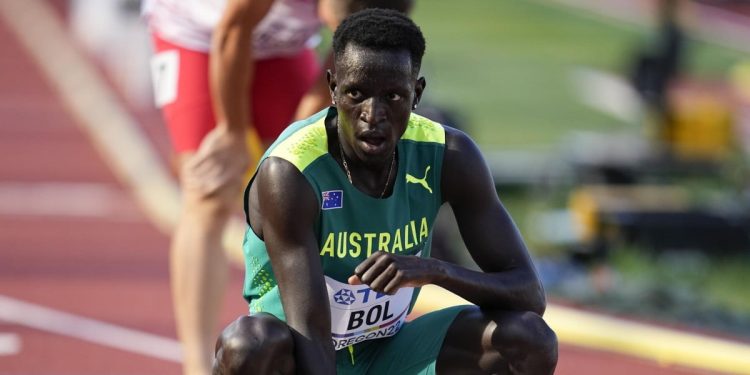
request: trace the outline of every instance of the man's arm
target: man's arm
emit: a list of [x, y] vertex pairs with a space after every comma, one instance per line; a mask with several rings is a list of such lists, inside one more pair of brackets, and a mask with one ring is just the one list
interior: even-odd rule
[[316, 81], [300, 101], [295, 114], [295, 120], [302, 120], [320, 111], [328, 106], [332, 104], [332, 100], [326, 77], [325, 71], [333, 68], [333, 55], [331, 50], [326, 59], [322, 69], [319, 73]]
[[218, 127], [225, 128], [230, 131], [244, 132], [249, 122], [250, 112], [248, 106], [249, 86], [253, 80], [253, 52], [251, 46], [252, 35], [255, 28], [268, 12], [274, 0], [228, 0], [221, 19], [213, 32], [210, 56], [210, 77], [212, 100]]
[[261, 230], [278, 284], [287, 321], [294, 338], [296, 367], [300, 373], [321, 374], [335, 374], [335, 354], [331, 339], [330, 311], [316, 237], [313, 230], [315, 220], [319, 212], [318, 202], [311, 188], [300, 172], [289, 162], [276, 158], [269, 158], [262, 164], [257, 180], [258, 200], [262, 217]]
[[546, 305], [543, 289], [534, 269], [529, 254], [515, 225], [498, 198], [490, 172], [475, 143], [463, 133], [454, 129], [446, 128], [446, 149], [441, 184], [444, 200], [450, 204], [456, 217], [461, 235], [472, 257], [483, 271], [479, 272], [438, 260], [399, 256], [381, 252], [372, 255], [355, 269], [355, 277], [349, 279], [354, 283], [364, 282], [373, 289], [391, 294], [401, 287], [434, 284], [445, 288], [481, 307], [508, 310], [532, 311], [543, 315]]
[[234, 193], [242, 183], [241, 179], [250, 162], [247, 149], [245, 136], [250, 117], [248, 89], [253, 79], [251, 38], [254, 28], [267, 13], [274, 0], [228, 0], [221, 19], [213, 31], [212, 43], [209, 60], [209, 77], [213, 107], [216, 119], [216, 127], [205, 136], [195, 154], [186, 164], [182, 172], [183, 184], [186, 188], [197, 191], [203, 195], [209, 195], [218, 191]]
[[446, 150], [442, 178], [443, 199], [451, 205], [462, 237], [472, 257], [483, 272], [477, 272], [452, 265], [445, 266], [446, 276], [436, 283], [480, 306], [514, 310], [527, 310], [542, 314], [546, 306], [544, 292], [522, 238], [514, 222], [499, 200], [490, 171], [476, 144], [465, 133], [449, 128], [446, 132]]

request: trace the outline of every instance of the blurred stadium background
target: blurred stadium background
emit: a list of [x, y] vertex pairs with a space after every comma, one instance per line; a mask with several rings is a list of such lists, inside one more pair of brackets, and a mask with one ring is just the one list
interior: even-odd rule
[[[552, 303], [546, 316], [561, 339], [560, 374], [651, 374], [750, 373], [750, 292], [746, 287], [750, 256], [750, 2], [744, 0], [662, 1], [654, 0], [473, 0], [459, 4], [443, 0], [421, 0], [412, 14], [429, 41], [423, 71], [429, 83], [423, 111], [471, 134], [481, 146], [496, 179], [499, 196], [515, 218], [528, 243]], [[152, 101], [148, 40], [136, 0], [0, 0], [0, 151], [0, 374], [178, 374], [180, 351], [174, 333], [168, 283], [167, 237], [179, 206], [166, 133]], [[440, 256], [472, 266], [471, 260], [460, 256], [460, 239], [447, 212], [441, 216]], [[246, 311], [240, 292], [242, 273], [236, 266], [226, 301], [225, 322]], [[417, 313], [459, 301], [435, 288], [424, 291]], [[229, 252], [238, 245], [227, 235]]]

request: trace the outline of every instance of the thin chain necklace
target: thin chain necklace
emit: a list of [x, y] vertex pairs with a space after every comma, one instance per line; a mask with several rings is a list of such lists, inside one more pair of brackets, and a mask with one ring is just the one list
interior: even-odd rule
[[[388, 188], [391, 177], [392, 172], [395, 162], [395, 148], [394, 150], [387, 177], [383, 191], [381, 193], [379, 198], [383, 198]], [[343, 152], [343, 148], [339, 138], [339, 146], [340, 154], [345, 171], [349, 182], [353, 185], [351, 174]]]

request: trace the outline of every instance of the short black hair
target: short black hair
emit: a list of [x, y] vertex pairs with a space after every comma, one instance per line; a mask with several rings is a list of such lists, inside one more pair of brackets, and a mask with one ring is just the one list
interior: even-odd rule
[[335, 1], [331, 3], [332, 7], [342, 14], [347, 15], [352, 14], [365, 9], [373, 8], [392, 9], [404, 13], [408, 13], [413, 6], [414, 0], [349, 0], [345, 1]]
[[410, 18], [395, 10], [372, 8], [357, 12], [345, 18], [335, 31], [333, 38], [333, 48], [336, 59], [342, 56], [347, 45], [351, 44], [376, 50], [407, 50], [410, 54], [413, 73], [417, 74], [421, 66], [421, 61], [425, 51], [425, 39], [420, 29]]

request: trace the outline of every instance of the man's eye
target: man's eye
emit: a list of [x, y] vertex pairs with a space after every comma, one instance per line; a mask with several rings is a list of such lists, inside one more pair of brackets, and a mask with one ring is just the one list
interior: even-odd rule
[[347, 94], [348, 96], [353, 99], [359, 99], [361, 96], [362, 95], [360, 91], [356, 90], [351, 90], [347, 92]]
[[388, 100], [394, 101], [397, 101], [402, 99], [402, 96], [396, 93], [391, 93], [387, 95]]

